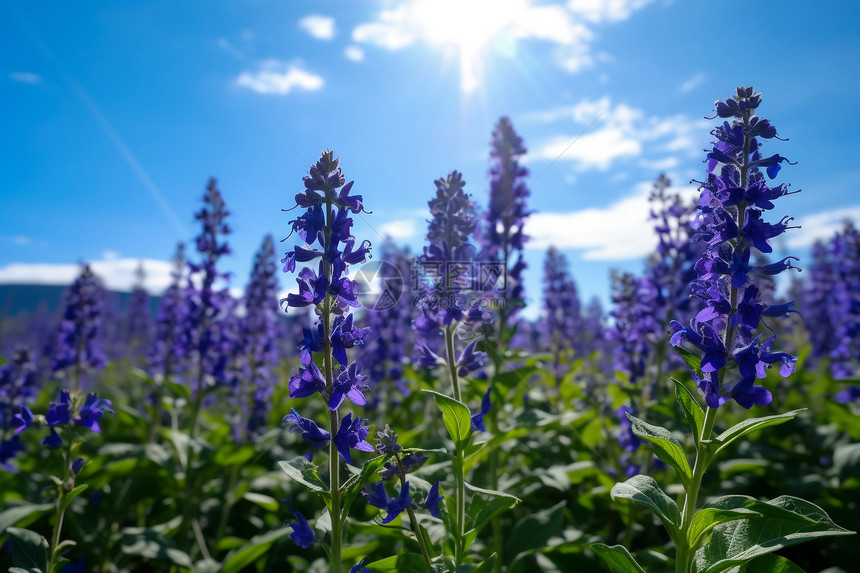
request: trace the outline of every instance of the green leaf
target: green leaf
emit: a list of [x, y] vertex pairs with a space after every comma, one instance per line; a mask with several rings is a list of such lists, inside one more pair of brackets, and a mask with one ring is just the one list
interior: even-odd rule
[[654, 512], [669, 532], [674, 541], [680, 534], [681, 514], [677, 505], [659, 486], [653, 478], [643, 475], [636, 475], [625, 482], [616, 484], [611, 491], [611, 499], [628, 499]]
[[168, 388], [176, 395], [184, 399], [189, 402], [191, 401], [191, 397], [190, 388], [183, 384], [179, 384], [174, 382], [170, 380], [165, 380], [164, 385]]
[[807, 501], [789, 496], [782, 496], [767, 502], [760, 502], [744, 496], [725, 496], [708, 505], [730, 509], [745, 507], [762, 514], [762, 516], [722, 523], [713, 528], [709, 542], [698, 550], [694, 556], [693, 573], [717, 573], [742, 564], [752, 559], [796, 544], [826, 536], [849, 535], [853, 533], [836, 525], [821, 508]]
[[254, 492], [246, 492], [242, 497], [242, 498], [263, 508], [269, 511], [274, 512], [278, 511], [279, 507], [278, 501], [274, 498], [267, 495]]
[[675, 386], [676, 394], [676, 399], [682, 410], [685, 418], [690, 426], [694, 436], [696, 444], [698, 444], [703, 430], [705, 414], [694, 394], [690, 390], [685, 384], [671, 377], [671, 379]]
[[558, 536], [564, 527], [564, 513], [567, 502], [563, 500], [550, 508], [525, 516], [516, 523], [507, 538], [504, 554], [514, 556], [529, 550], [544, 547], [553, 536]]
[[373, 476], [391, 456], [379, 456], [364, 463], [359, 473], [350, 477], [341, 487], [342, 497], [341, 507], [343, 516], [348, 515], [351, 505], [361, 491], [365, 484], [369, 482]]
[[288, 527], [283, 527], [251, 538], [244, 546], [233, 553], [225, 560], [221, 573], [235, 573], [252, 564], [263, 555], [268, 552], [272, 544], [276, 541], [287, 536], [292, 532], [292, 528]]
[[398, 555], [389, 557], [366, 565], [365, 566], [375, 573], [427, 573], [428, 569], [423, 557], [419, 554], [411, 553], [405, 553]]
[[436, 405], [442, 413], [443, 418], [443, 422], [448, 432], [458, 449], [464, 448], [469, 438], [471, 430], [471, 414], [469, 408], [464, 404], [450, 397], [431, 390], [423, 390], [425, 392], [433, 395]]
[[697, 355], [681, 346], [674, 346], [673, 348], [682, 359], [690, 370], [697, 375], [700, 379], [702, 378], [701, 365], [701, 358]]
[[316, 493], [326, 496], [328, 495], [328, 485], [323, 481], [318, 472], [318, 467], [313, 464], [304, 457], [298, 457], [287, 461], [282, 461], [278, 462], [279, 467], [293, 480], [304, 485]]
[[692, 472], [685, 453], [681, 445], [671, 432], [665, 428], [649, 424], [627, 412], [627, 417], [631, 420], [633, 433], [644, 440], [648, 441], [653, 452], [660, 460], [674, 468], [679, 475], [686, 489], [692, 477]]
[[88, 488], [88, 484], [83, 484], [76, 487], [70, 491], [63, 494], [60, 504], [60, 511], [64, 512], [75, 498]]
[[492, 553], [488, 558], [478, 564], [475, 568], [472, 573], [492, 573], [495, 569], [495, 564], [497, 560], [497, 557], [496, 553]]
[[749, 509], [742, 507], [731, 509], [724, 509], [717, 507], [705, 507], [695, 514], [690, 525], [687, 536], [689, 547], [694, 551], [705, 539], [705, 535], [720, 523], [749, 518], [762, 515]]
[[715, 456], [730, 444], [741, 437], [759, 429], [784, 423], [792, 419], [807, 410], [804, 408], [781, 414], [758, 418], [749, 418], [730, 428], [715, 438], [715, 441], [718, 446], [713, 456]]
[[13, 566], [25, 569], [27, 573], [46, 572], [47, 568], [49, 546], [47, 540], [37, 533], [28, 529], [9, 527], [8, 532]]
[[509, 494], [498, 491], [479, 488], [466, 483], [466, 488], [473, 494], [466, 511], [465, 538], [465, 548], [467, 549], [480, 531], [487, 525], [492, 518], [517, 505], [521, 500]]
[[228, 467], [236, 465], [243, 465], [252, 459], [256, 454], [253, 446], [245, 444], [241, 445], [225, 445], [219, 447], [214, 456], [214, 460], [217, 464]]
[[8, 528], [14, 526], [24, 527], [38, 520], [41, 516], [55, 508], [54, 504], [32, 504], [28, 503], [15, 506], [0, 512], [0, 535]]
[[587, 546], [600, 557], [609, 568], [612, 573], [645, 573], [644, 569], [640, 566], [626, 548], [620, 545], [611, 546], [601, 543], [594, 543]]
[[760, 557], [753, 560], [740, 567], [738, 573], [805, 573], [803, 569], [798, 566], [791, 561], [783, 557], [771, 554]]
[[193, 564], [189, 556], [181, 550], [176, 549], [172, 541], [163, 535], [150, 529], [140, 529], [123, 533], [120, 543], [121, 550], [126, 555], [146, 558], [172, 564], [181, 567], [192, 568]]

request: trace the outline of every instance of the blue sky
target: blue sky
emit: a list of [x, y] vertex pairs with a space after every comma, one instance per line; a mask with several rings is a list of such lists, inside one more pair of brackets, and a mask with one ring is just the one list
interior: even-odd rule
[[794, 215], [803, 226], [778, 245], [775, 254], [796, 254], [807, 260], [812, 240], [830, 235], [845, 216], [860, 220], [858, 148], [860, 84], [854, 75], [860, 66], [859, 16], [855, 2], [828, 2], [825, 9], [810, 10], [807, 2], [744, 1], [742, 14], [733, 4], [636, 0], [574, 0], [554, 3], [523, 0], [247, 2], [6, 2], [0, 5], [0, 82], [4, 136], [0, 145], [0, 282], [69, 282], [80, 261], [91, 261], [110, 286], [128, 289], [138, 260], [145, 260], [152, 290], [163, 288], [176, 242], [190, 239], [198, 232], [193, 219], [209, 177], [216, 176], [231, 213], [233, 255], [224, 260], [236, 288], [245, 285], [253, 255], [267, 232], [283, 238], [292, 214], [285, 214], [308, 166], [324, 148], [333, 148], [373, 214], [356, 224], [355, 236], [378, 242], [387, 233], [416, 250], [421, 246], [433, 180], [457, 168], [479, 206], [486, 205], [489, 138], [499, 116], [508, 115], [529, 149], [526, 159], [532, 179], [528, 296], [539, 302], [541, 265], [547, 244], [557, 244], [568, 258], [583, 297], [607, 297], [611, 267], [639, 272], [652, 243], [645, 200], [651, 182], [664, 171], [680, 189], [702, 174], [714, 100], [728, 97], [737, 85], [752, 85], [765, 95], [761, 111], [790, 141], [766, 147], [799, 162], [779, 176], [804, 192], [782, 200], [775, 215]]

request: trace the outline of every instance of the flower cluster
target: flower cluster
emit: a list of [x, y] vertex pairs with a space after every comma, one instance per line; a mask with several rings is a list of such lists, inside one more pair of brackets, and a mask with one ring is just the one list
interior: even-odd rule
[[135, 272], [136, 280], [126, 308], [126, 339], [128, 340], [135, 359], [144, 353], [144, 344], [151, 339], [152, 331], [152, 320], [149, 295], [144, 286], [145, 272], [142, 261]]
[[[298, 274], [299, 294], [291, 293], [279, 302], [284, 309], [312, 306], [321, 320], [315, 327], [304, 330], [304, 337], [299, 345], [301, 366], [299, 372], [289, 380], [289, 394], [291, 398], [307, 397], [319, 393], [331, 411], [335, 413], [346, 399], [357, 405], [366, 405], [367, 378], [360, 362], [349, 362], [346, 350], [361, 344], [370, 329], [355, 326], [351, 310], [359, 307], [357, 283], [348, 277], [348, 266], [364, 262], [371, 249], [370, 241], [362, 241], [357, 247], [355, 237], [351, 235], [352, 219], [349, 215], [363, 212], [363, 198], [359, 195], [349, 195], [354, 182], [346, 183], [333, 151], [326, 151], [303, 179], [305, 189], [294, 197], [297, 205], [307, 210], [289, 224], [306, 244], [296, 246], [282, 258], [285, 272], [295, 272], [297, 262], [317, 262], [317, 273], [310, 267], [303, 267]], [[350, 450], [373, 451], [372, 446], [364, 440], [368, 436], [367, 421], [349, 413], [339, 422], [334, 439], [338, 452], [347, 463], [352, 463]], [[305, 440], [315, 449], [325, 446], [331, 438], [330, 434], [294, 410], [283, 419], [283, 424], [292, 423], [300, 429]], [[314, 361], [314, 354], [323, 354], [324, 371]]]
[[698, 277], [693, 286], [693, 294], [702, 301], [703, 307], [687, 327], [673, 320], [671, 343], [677, 347], [683, 338], [702, 352], [698, 371], [693, 374], [709, 407], [716, 408], [733, 398], [744, 408], [769, 404], [772, 398], [770, 392], [756, 383], [756, 379], [765, 377], [767, 367], [777, 363], [784, 378], [794, 372], [796, 357], [783, 352], [771, 352], [773, 335], [763, 340], [764, 332], [758, 333], [760, 325], [768, 326], [762, 318], [784, 316], [793, 311], [793, 303], [769, 305], [762, 301], [758, 286], [752, 282], [753, 277], [760, 275], [772, 276], [792, 267], [792, 256], [771, 264], [757, 265], [752, 262], [752, 248], [764, 253], [772, 252], [770, 241], [789, 228], [790, 217], [784, 217], [776, 223], [766, 221], [764, 215], [775, 207], [773, 201], [789, 193], [787, 184], [770, 187], [766, 180], [775, 178], [785, 158], [777, 154], [765, 157], [761, 151], [761, 141], [777, 137], [776, 130], [769, 121], [754, 115], [763, 98], [751, 88], [738, 88], [733, 98], [716, 102], [716, 115], [727, 120], [711, 132], [716, 139], [712, 149], [707, 155], [708, 177], [701, 185], [698, 220], [698, 237], [706, 243], [704, 252], [695, 265]]
[[34, 397], [36, 389], [36, 367], [32, 360], [30, 350], [25, 347], [17, 347], [14, 351], [10, 362], [0, 366], [0, 466], [11, 469], [10, 460], [15, 457], [18, 452], [24, 449], [18, 435], [23, 428], [20, 416], [25, 412], [26, 402]]
[[614, 307], [610, 314], [614, 319], [614, 327], [607, 331], [607, 336], [617, 344], [614, 353], [616, 370], [626, 374], [631, 384], [636, 384], [645, 376], [649, 357], [652, 351], [652, 340], [661, 330], [654, 313], [656, 292], [644, 280], [629, 273], [612, 273], [612, 300]]
[[229, 212], [215, 180], [210, 178], [204, 198], [204, 205], [195, 217], [201, 224], [201, 231], [196, 240], [196, 247], [200, 258], [199, 262], [188, 261], [189, 273], [186, 291], [188, 310], [184, 327], [186, 331], [187, 352], [195, 357], [197, 370], [194, 391], [196, 396], [207, 387], [227, 383], [227, 367], [235, 344], [227, 322], [221, 319], [231, 311], [232, 300], [227, 289], [216, 287], [216, 282], [229, 279], [229, 274], [220, 272], [217, 268], [218, 261], [223, 256], [231, 253], [230, 246], [221, 239], [232, 231], [226, 222]]
[[186, 263], [184, 253], [184, 244], [179, 242], [174, 259], [173, 268], [171, 272], [171, 284], [162, 296], [156, 320], [155, 337], [150, 357], [150, 369], [168, 378], [181, 370], [183, 361], [189, 346], [187, 339], [187, 332], [183, 327], [186, 323], [188, 311], [188, 304], [182, 282]]
[[90, 369], [102, 369], [107, 362], [100, 343], [101, 319], [103, 304], [103, 289], [89, 265], [84, 265], [79, 275], [67, 290], [63, 316], [56, 335], [51, 365], [55, 372], [73, 367], [74, 385], [79, 386], [81, 374]]
[[[100, 399], [96, 393], [87, 394], [83, 404], [67, 390], [62, 390], [58, 401], [50, 403], [48, 413], [37, 418], [45, 425], [49, 427], [50, 433], [41, 443], [50, 449], [59, 449], [62, 445], [62, 439], [57, 432], [57, 427], [84, 427], [94, 432], [101, 432], [99, 422], [105, 412], [115, 413], [110, 406], [112, 401], [105, 399]], [[20, 432], [33, 424], [37, 419], [26, 405], [21, 405], [21, 413], [15, 415], [18, 425], [16, 432]]]
[[422, 255], [417, 258], [417, 270], [421, 273], [426, 294], [419, 306], [421, 313], [414, 321], [415, 329], [426, 335], [435, 334], [454, 323], [480, 324], [488, 319], [488, 313], [481, 308], [481, 299], [476, 287], [480, 278], [477, 274], [476, 250], [469, 240], [476, 227], [474, 204], [463, 190], [465, 184], [460, 173], [454, 170], [446, 178], [435, 180], [436, 194], [428, 203], [431, 215], [426, 238], [428, 243]]
[[538, 327], [544, 341], [544, 346], [550, 349], [556, 356], [555, 368], [557, 377], [561, 376], [561, 366], [558, 362], [558, 356], [572, 350], [578, 357], [584, 354], [584, 334], [582, 310], [576, 286], [570, 274], [565, 256], [552, 246], [547, 250], [544, 266], [544, 296]]
[[530, 193], [526, 184], [528, 170], [520, 164], [520, 159], [526, 152], [522, 138], [516, 133], [509, 117], [500, 117], [492, 135], [490, 156], [492, 164], [489, 173], [490, 184], [489, 203], [480, 235], [483, 259], [501, 262], [504, 266], [505, 296], [506, 302], [505, 315], [513, 317], [520, 308], [525, 306], [522, 274], [526, 267], [522, 252], [527, 238], [524, 232], [525, 221], [529, 213], [526, 207], [526, 200]]
[[278, 285], [276, 275], [276, 263], [273, 238], [268, 234], [255, 257], [251, 278], [245, 291], [244, 302], [245, 312], [240, 321], [242, 352], [241, 377], [244, 386], [242, 410], [247, 410], [246, 425], [247, 431], [253, 434], [265, 429], [271, 404], [272, 387], [275, 376], [274, 369], [278, 359], [276, 342], [277, 328], [277, 297]]

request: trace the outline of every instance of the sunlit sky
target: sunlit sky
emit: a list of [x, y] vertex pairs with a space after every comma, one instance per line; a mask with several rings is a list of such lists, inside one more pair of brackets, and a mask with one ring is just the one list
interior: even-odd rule
[[[728, 3], [632, 0], [541, 2], [525, 0], [291, 1], [248, 0], [235, 2], [3, 2], [0, 6], [0, 91], [3, 134], [0, 155], [0, 283], [67, 283], [76, 275], [78, 262], [90, 261], [111, 288], [129, 289], [138, 260], [144, 260], [151, 290], [163, 290], [176, 242], [191, 240], [198, 231], [192, 215], [199, 208], [208, 177], [216, 177], [231, 212], [233, 254], [223, 260], [235, 287], [243, 287], [264, 234], [285, 237], [293, 198], [309, 165], [323, 149], [332, 148], [372, 214], [357, 222], [354, 235], [379, 243], [386, 234], [417, 251], [422, 244], [433, 180], [459, 169], [477, 205], [486, 206], [489, 139], [498, 117], [508, 114], [529, 150], [524, 160], [531, 172], [527, 292], [534, 316], [540, 299], [541, 267], [546, 247], [554, 243], [567, 255], [583, 298], [608, 296], [610, 268], [639, 272], [655, 241], [647, 217], [647, 191], [661, 171], [688, 193], [690, 179], [702, 177], [714, 100], [728, 97], [737, 85], [752, 85], [765, 95], [761, 111], [791, 141], [770, 143], [766, 149], [800, 162], [783, 170], [778, 179], [804, 191], [780, 202], [777, 215], [794, 215], [803, 226], [779, 243], [775, 254], [807, 256], [813, 240], [831, 235], [845, 216], [860, 220], [858, 149], [860, 45], [856, 2], [828, 2], [811, 11], [808, 2], [744, 1], [742, 12]], [[293, 287], [293, 277], [284, 275], [283, 288]]]

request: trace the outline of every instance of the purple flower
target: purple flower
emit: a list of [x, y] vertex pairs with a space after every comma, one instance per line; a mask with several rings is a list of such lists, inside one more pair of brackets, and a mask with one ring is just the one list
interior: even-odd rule
[[299, 546], [306, 549], [312, 545], [315, 540], [315, 536], [306, 519], [301, 513], [296, 510], [291, 508], [288, 512], [296, 519], [296, 523], [287, 523], [287, 526], [291, 527], [294, 531], [290, 534], [290, 538]]
[[368, 558], [364, 558], [350, 569], [348, 573], [372, 573], [370, 569], [363, 566], [367, 559]]
[[327, 445], [332, 438], [329, 432], [318, 427], [314, 421], [303, 417], [292, 407], [291, 412], [282, 418], [282, 427], [289, 423], [295, 424], [288, 430], [292, 432], [299, 428], [302, 438], [310, 444], [313, 449], [318, 449]]
[[354, 362], [347, 368], [342, 370], [333, 383], [333, 390], [329, 402], [329, 408], [334, 411], [342, 404], [345, 398], [349, 398], [352, 403], [358, 405], [366, 405], [366, 399], [363, 392], [370, 389], [366, 384], [367, 376], [359, 373], [361, 369], [361, 363]]
[[618, 436], [619, 445], [627, 452], [633, 452], [640, 446], [641, 440], [633, 433], [631, 421], [626, 414], [635, 415], [633, 410], [627, 406], [621, 406], [615, 411], [620, 424], [620, 432]]
[[472, 416], [472, 426], [475, 430], [483, 432], [486, 431], [483, 421], [483, 417], [489, 412], [492, 407], [492, 404], [490, 400], [490, 396], [492, 391], [492, 386], [489, 386], [482, 400], [481, 408], [478, 414]]
[[299, 373], [291, 377], [289, 384], [289, 394], [291, 398], [297, 398], [310, 396], [317, 392], [322, 392], [326, 386], [326, 382], [321, 372], [315, 363], [311, 362], [305, 366], [300, 367]]
[[75, 476], [77, 476], [82, 468], [84, 464], [84, 458], [78, 458], [72, 463], [71, 468]]
[[439, 504], [444, 497], [445, 496], [439, 495], [439, 482], [437, 481], [432, 486], [425, 501], [422, 505], [423, 508], [428, 510], [433, 517], [440, 518], [440, 513]]
[[760, 254], [772, 252], [770, 241], [789, 228], [790, 216], [774, 224], [763, 219], [766, 211], [773, 209], [775, 199], [787, 194], [787, 185], [769, 187], [759, 168], [767, 168], [769, 179], [776, 175], [779, 164], [786, 160], [778, 155], [762, 158], [758, 138], [769, 139], [776, 136], [776, 129], [752, 114], [761, 102], [761, 94], [754, 94], [752, 88], [739, 88], [732, 99], [717, 102], [717, 116], [725, 118], [734, 117], [732, 123], [725, 122], [711, 132], [716, 138], [713, 149], [708, 155], [708, 177], [701, 185], [698, 222], [698, 237], [707, 241], [707, 247], [695, 265], [698, 277], [692, 286], [692, 294], [701, 300], [704, 307], [686, 328], [676, 321], [671, 322], [671, 344], [678, 346], [683, 338], [701, 352], [699, 368], [694, 377], [709, 407], [716, 408], [732, 398], [744, 408], [769, 404], [772, 399], [771, 393], [754, 381], [765, 376], [765, 367], [779, 362], [782, 376], [793, 374], [795, 357], [783, 352], [770, 352], [772, 337], [763, 344], [755, 333], [762, 323], [762, 316], [785, 316], [792, 312], [792, 303], [769, 305], [762, 300], [760, 288], [751, 282], [757, 276], [776, 274], [791, 267], [790, 256], [776, 264], [751, 265], [752, 247]]
[[60, 394], [60, 398], [59, 402], [51, 402], [49, 405], [49, 411], [45, 417], [47, 424], [52, 427], [58, 425], [69, 425], [73, 408], [70, 393], [66, 390], [62, 390]]
[[461, 353], [457, 361], [458, 371], [458, 375], [462, 377], [482, 367], [488, 356], [483, 352], [476, 352], [475, 350], [477, 343], [477, 339], [466, 346]]
[[371, 505], [387, 511], [387, 516], [382, 520], [382, 524], [387, 524], [394, 520], [396, 517], [410, 506], [411, 502], [409, 495], [409, 481], [404, 483], [398, 498], [389, 498], [384, 487], [384, 483], [380, 481], [372, 485], [365, 486], [368, 488], [362, 492], [367, 498], [367, 502]]
[[374, 447], [364, 439], [370, 434], [367, 425], [368, 421], [357, 416], [353, 421], [352, 413], [347, 413], [347, 415], [342, 419], [337, 433], [335, 436], [335, 443], [338, 451], [342, 457], [346, 462], [352, 464], [350, 448], [366, 452], [374, 452]]
[[[84, 265], [79, 275], [66, 292], [66, 304], [62, 319], [55, 337], [55, 346], [51, 364], [54, 372], [73, 367], [78, 371], [103, 368], [107, 362], [100, 345], [101, 322], [103, 290], [98, 280], [88, 265]], [[80, 384], [79, 379], [74, 384]]]
[[75, 419], [76, 425], [84, 426], [95, 432], [100, 432], [99, 421], [105, 412], [116, 413], [110, 407], [112, 401], [105, 399], [100, 399], [95, 392], [87, 395], [84, 406], [78, 409]]

